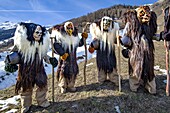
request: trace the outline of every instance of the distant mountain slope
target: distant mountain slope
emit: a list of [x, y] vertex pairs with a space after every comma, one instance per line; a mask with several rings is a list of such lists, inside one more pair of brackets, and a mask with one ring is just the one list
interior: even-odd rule
[[9, 22], [11, 21], [7, 21], [5, 22], [0, 24], [0, 41], [1, 41], [5, 40], [14, 36], [15, 28], [16, 30], [17, 23]]
[[164, 9], [168, 6], [170, 6], [170, 0], [157, 0], [159, 1], [155, 3], [151, 6], [152, 10], [156, 12], [157, 16], [157, 21], [158, 27], [157, 31], [158, 33], [162, 31], [163, 31], [164, 25], [164, 19], [162, 9]]
[[9, 21], [5, 21], [5, 22], [0, 24], [0, 29], [2, 30], [6, 30], [16, 28], [17, 24], [18, 23], [14, 23]]
[[13, 29], [1, 30], [0, 31], [0, 41], [1, 41], [5, 40], [14, 36], [14, 31], [15, 33], [16, 28], [11, 28]]
[[120, 19], [125, 12], [129, 9], [134, 9], [138, 7], [138, 6], [123, 5], [119, 4], [120, 5], [115, 5], [111, 7], [97, 10], [97, 11], [90, 13], [89, 13], [86, 15], [82, 16], [78, 18], [74, 18], [68, 21], [72, 21], [78, 28], [79, 32], [83, 32], [82, 31], [83, 26], [85, 26], [86, 22], [93, 22], [97, 20], [102, 18], [104, 16], [109, 16], [113, 18]]
[[[69, 21], [72, 21], [78, 28], [80, 33], [82, 31], [82, 27], [87, 23], [85, 22], [94, 22], [94, 21], [99, 19], [106, 15], [110, 16], [110, 17], [118, 19], [115, 21], [119, 22], [121, 28], [125, 27], [123, 26], [121, 21], [119, 21], [124, 13], [128, 10], [131, 9], [135, 9], [139, 6], [122, 5], [114, 5], [114, 6], [107, 8], [101, 9], [96, 11], [80, 17], [78, 18], [74, 18]], [[158, 1], [150, 5], [151, 4], [149, 4], [151, 8], [157, 15], [157, 21], [158, 27], [157, 31], [158, 33], [163, 30], [164, 22], [164, 20], [162, 10], [163, 9], [168, 6], [170, 6], [170, 0], [158, 0]]]
[[[119, 22], [121, 28], [123, 28], [124, 27], [120, 19], [125, 12], [130, 9], [135, 9], [139, 6], [122, 5], [118, 4], [120, 5], [115, 5], [111, 7], [107, 8], [100, 9], [96, 11], [80, 17], [69, 20], [67, 21], [72, 21], [77, 28], [78, 28], [79, 32], [82, 32], [82, 28], [85, 26], [86, 22], [93, 22], [97, 20], [102, 18], [103, 16], [107, 16], [106, 15], [116, 19], [115, 21]], [[152, 10], [156, 12], [158, 19], [157, 18], [158, 29], [158, 33], [163, 30], [164, 22], [164, 20], [162, 10], [163, 9], [168, 6], [170, 6], [170, 0], [159, 0], [150, 6]], [[16, 24], [8, 21], [3, 24], [0, 25], [0, 41], [7, 39], [13, 36], [15, 31]], [[4, 27], [7, 26], [8, 26], [8, 28]]]

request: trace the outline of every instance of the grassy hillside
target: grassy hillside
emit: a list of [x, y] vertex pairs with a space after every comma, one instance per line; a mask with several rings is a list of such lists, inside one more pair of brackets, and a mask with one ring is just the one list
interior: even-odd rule
[[[64, 94], [60, 94], [59, 92], [59, 88], [57, 84], [55, 79], [55, 101], [52, 105], [47, 108], [42, 108], [38, 107], [36, 102], [34, 98], [33, 99], [33, 106], [32, 106], [30, 111], [28, 112], [35, 113], [116, 113], [115, 106], [119, 106], [121, 113], [169, 113], [170, 111], [170, 98], [165, 95], [165, 83], [163, 83], [163, 80], [167, 77], [160, 72], [155, 70], [156, 78], [157, 90], [157, 94], [155, 95], [148, 94], [141, 86], [137, 93], [131, 92], [129, 88], [128, 79], [128, 74], [127, 59], [124, 59], [121, 55], [121, 66], [122, 86], [122, 91], [120, 92], [118, 91], [118, 87], [117, 87], [112, 83], [108, 81], [101, 85], [97, 83], [97, 70], [96, 66], [95, 59], [89, 59], [88, 64], [93, 63], [93, 65], [89, 65], [86, 70], [87, 80], [87, 84], [88, 85], [84, 86], [83, 79], [83, 72], [84, 62], [80, 63], [79, 66], [80, 72], [77, 78], [76, 85], [77, 91], [73, 93], [69, 92]], [[155, 65], [159, 65], [161, 69], [165, 69], [165, 50], [163, 46], [163, 42], [154, 42], [156, 50], [155, 51]], [[10, 98], [8, 97], [14, 96], [14, 86], [10, 87], [10, 88], [3, 90], [0, 91], [0, 95], [1, 99]], [[49, 75], [48, 82], [48, 99], [51, 100], [51, 84], [52, 82], [51, 75]], [[20, 105], [16, 106], [12, 105], [11, 108], [15, 108], [19, 109]], [[117, 54], [117, 49], [116, 52]]]
[[158, 0], [161, 2], [157, 2], [155, 3], [151, 6], [152, 10], [156, 12], [157, 16], [157, 21], [158, 27], [157, 31], [159, 34], [162, 30], [163, 32], [164, 26], [164, 16], [162, 10], [166, 8], [168, 6], [170, 6], [170, 0]]
[[[117, 4], [119, 5], [114, 5], [110, 7], [97, 10], [97, 11], [89, 13], [86, 15], [84, 15], [80, 17], [71, 19], [72, 20], [68, 20], [68, 21], [72, 21], [77, 28], [78, 28], [79, 32], [82, 32], [82, 28], [85, 26], [86, 22], [93, 22], [97, 20], [102, 18], [104, 16], [109, 16], [113, 18], [116, 18], [116, 20], [120, 25], [121, 28], [125, 27], [122, 24], [121, 18], [124, 13], [128, 10], [131, 9], [135, 9], [140, 6], [133, 6], [122, 4]], [[158, 1], [154, 3], [150, 6], [153, 11], [157, 14], [157, 21], [158, 27], [157, 31], [158, 35], [162, 30], [163, 32], [164, 23], [164, 19], [163, 15], [162, 10], [163, 9], [166, 7], [170, 5], [170, 0], [158, 0]]]

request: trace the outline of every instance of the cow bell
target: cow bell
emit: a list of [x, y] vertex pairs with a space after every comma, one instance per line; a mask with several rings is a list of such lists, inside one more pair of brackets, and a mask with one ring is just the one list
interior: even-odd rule
[[21, 58], [20, 57], [19, 53], [17, 52], [12, 52], [11, 54], [7, 55], [6, 60], [5, 58], [5, 63], [12, 64], [19, 64]]

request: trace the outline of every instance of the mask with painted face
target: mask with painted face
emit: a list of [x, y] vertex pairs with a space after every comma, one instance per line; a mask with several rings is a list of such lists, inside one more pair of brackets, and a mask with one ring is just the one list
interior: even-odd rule
[[66, 26], [66, 31], [69, 36], [72, 36], [73, 30], [73, 25], [71, 23]]
[[105, 16], [102, 18], [102, 25], [101, 26], [103, 27], [103, 31], [109, 31], [110, 28], [111, 30], [112, 24], [112, 18]]
[[143, 23], [149, 23], [151, 16], [150, 8], [147, 6], [142, 6], [138, 8], [137, 11], [137, 16], [140, 22]]
[[39, 41], [42, 35], [42, 30], [40, 26], [37, 26], [33, 34], [33, 38], [34, 36], [35, 41]]

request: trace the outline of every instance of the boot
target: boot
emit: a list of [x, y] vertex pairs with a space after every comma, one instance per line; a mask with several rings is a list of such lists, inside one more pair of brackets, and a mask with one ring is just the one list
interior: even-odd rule
[[24, 92], [23, 91], [20, 95], [21, 99], [20, 97], [21, 101], [21, 107], [22, 105], [21, 109], [21, 113], [26, 113], [29, 109], [31, 105], [32, 101], [32, 90], [30, 90], [32, 89], [28, 90]]
[[47, 101], [46, 96], [47, 91], [47, 87], [41, 88], [37, 87], [36, 94], [36, 98], [38, 105], [45, 108], [46, 107], [50, 106], [50, 103]]
[[60, 92], [63, 93], [61, 94], [66, 93], [66, 89], [62, 87], [61, 86]]
[[44, 108], [48, 107], [49, 105], [50, 107], [50, 103], [48, 101], [44, 101], [46, 102], [43, 102], [40, 106]]
[[21, 113], [25, 113], [28, 112], [30, 107], [26, 106], [28, 107], [22, 107], [21, 109]]
[[146, 84], [145, 87], [148, 91], [150, 94], [156, 94], [156, 88], [155, 77], [153, 80], [149, 82], [148, 80]]
[[68, 91], [73, 92], [77, 91], [76, 90], [76, 88], [74, 87], [70, 88], [68, 88]]

